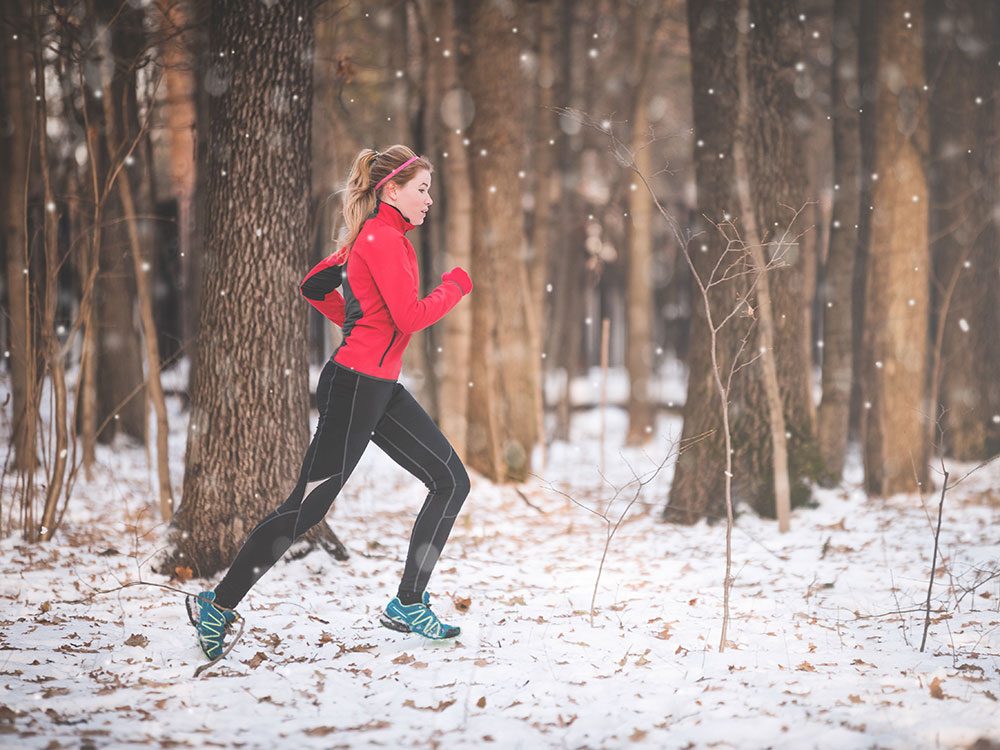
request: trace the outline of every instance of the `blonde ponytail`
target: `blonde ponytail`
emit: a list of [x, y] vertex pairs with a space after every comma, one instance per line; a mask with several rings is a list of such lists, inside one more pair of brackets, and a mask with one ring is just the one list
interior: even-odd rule
[[[365, 222], [373, 214], [380, 196], [374, 189], [377, 184], [399, 166], [417, 155], [405, 145], [395, 145], [382, 152], [367, 148], [360, 151], [353, 161], [348, 178], [343, 206], [343, 214], [347, 230], [344, 249], [348, 251], [359, 235]], [[426, 158], [420, 157], [394, 176], [391, 181], [401, 186], [406, 184], [422, 169], [433, 171], [432, 165]], [[383, 185], [378, 192], [385, 190]]]

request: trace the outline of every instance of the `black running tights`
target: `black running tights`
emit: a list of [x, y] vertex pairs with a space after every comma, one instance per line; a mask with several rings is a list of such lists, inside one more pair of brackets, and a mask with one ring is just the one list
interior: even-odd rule
[[295, 540], [323, 519], [371, 440], [402, 467], [423, 481], [429, 491], [414, 524], [398, 594], [404, 603], [419, 601], [471, 486], [465, 466], [432, 419], [400, 383], [363, 375], [330, 360], [324, 367], [317, 386], [318, 424], [302, 465], [297, 484], [283, 504], [262, 520], [251, 532], [222, 581], [215, 587], [217, 603], [234, 609], [257, 580], [273, 566]]

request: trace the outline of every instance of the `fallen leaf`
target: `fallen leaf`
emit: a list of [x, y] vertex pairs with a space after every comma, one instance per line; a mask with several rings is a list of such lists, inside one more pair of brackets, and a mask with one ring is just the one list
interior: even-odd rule
[[633, 742], [639, 742], [645, 739], [648, 733], [644, 730], [641, 730], [637, 728], [633, 732], [628, 739]]
[[133, 634], [125, 641], [125, 645], [132, 646], [145, 647], [149, 642], [148, 638], [140, 634]]
[[329, 633], [324, 630], [321, 634], [319, 641], [319, 645], [324, 645], [333, 642], [334, 640], [333, 636]]
[[174, 578], [180, 582], [186, 582], [192, 579], [193, 575], [193, 572], [192, 568], [185, 566], [176, 566], [174, 570]]
[[392, 663], [402, 665], [413, 663], [415, 661], [415, 657], [405, 653], [398, 656], [392, 660]]
[[436, 706], [416, 706], [412, 700], [406, 699], [402, 705], [419, 710], [426, 710], [435, 712], [439, 712], [443, 710], [454, 703], [455, 703], [455, 699], [442, 701]]
[[258, 651], [250, 660], [246, 660], [241, 663], [247, 664], [247, 665], [254, 669], [258, 668], [262, 662], [268, 659], [267, 655], [263, 651]]
[[850, 702], [856, 704], [865, 702], [857, 695], [849, 694], [848, 698]]
[[476, 704], [478, 708], [485, 708], [487, 702], [485, 696], [481, 697], [480, 697]]
[[808, 661], [804, 661], [796, 667], [797, 672], [798, 671], [816, 672], [815, 667], [808, 662]]
[[931, 682], [929, 688], [931, 697], [942, 700], [946, 697], [941, 687], [942, 681], [936, 677]]
[[468, 611], [471, 605], [471, 597], [453, 597], [452, 599], [455, 609], [460, 613], [464, 613]]
[[305, 735], [317, 737], [323, 737], [338, 731], [337, 727], [327, 726], [319, 726], [304, 731]]
[[357, 644], [353, 646], [344, 648], [344, 651], [352, 653], [365, 652], [369, 652], [373, 650], [377, 649], [377, 645], [364, 643], [365, 644]]

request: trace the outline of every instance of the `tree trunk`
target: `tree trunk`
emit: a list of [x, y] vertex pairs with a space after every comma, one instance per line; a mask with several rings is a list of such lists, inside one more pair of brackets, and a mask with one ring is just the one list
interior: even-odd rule
[[[104, 100], [107, 144], [109, 152], [125, 159], [126, 166], [118, 175], [116, 184], [131, 261], [146, 358], [146, 391], [156, 416], [156, 460], [161, 518], [169, 522], [173, 512], [172, 490], [169, 474], [168, 422], [165, 399], [160, 378], [161, 363], [150, 279], [153, 254], [143, 251], [151, 246], [148, 221], [140, 217], [149, 212], [150, 198], [141, 190], [134, 190], [129, 162], [139, 164], [137, 183], [141, 182], [142, 168], [152, 167], [141, 151], [141, 144], [145, 141], [144, 130], [139, 124], [134, 76], [127, 73], [120, 78], [119, 70], [131, 71], [136, 65], [144, 47], [143, 13], [123, 10], [112, 27], [112, 48], [116, 62], [115, 74], [105, 92]], [[151, 441], [147, 439], [147, 454], [150, 450]]]
[[[773, 1], [751, 0], [750, 15], [757, 25], [750, 37], [748, 56], [750, 85], [749, 100], [751, 120], [746, 148], [756, 222], [761, 229], [767, 260], [780, 246], [785, 266], [773, 271], [770, 286], [774, 327], [774, 358], [782, 400], [788, 451], [788, 468], [793, 508], [810, 499], [809, 481], [819, 477], [821, 466], [816, 438], [815, 415], [811, 390], [811, 356], [802, 312], [807, 289], [806, 273], [813, 265], [804, 257], [816, 247], [798, 236], [808, 229], [808, 222], [793, 214], [800, 209], [807, 209], [809, 182], [802, 157], [805, 143], [795, 122], [808, 118], [795, 91], [795, 64], [801, 59], [802, 47], [796, 4], [790, 0]], [[772, 471], [772, 421], [768, 417], [763, 367], [752, 366], [735, 381], [734, 402], [740, 406], [740, 416], [734, 420], [738, 458], [737, 485], [759, 513], [774, 516], [774, 479]]]
[[[127, 230], [121, 221], [122, 213], [120, 201], [112, 194], [107, 196], [103, 212], [106, 228], [102, 230], [94, 315], [97, 332], [97, 422], [106, 426], [98, 432], [99, 442], [110, 443], [121, 432], [145, 443], [147, 405], [139, 335], [133, 320], [135, 292], [130, 273]], [[96, 0], [87, 16], [92, 20], [87, 29], [91, 42], [86, 47], [88, 55], [83, 64], [89, 91], [85, 102], [97, 135], [96, 149], [99, 168], [99, 185], [104, 188], [110, 171], [116, 167], [104, 141], [106, 121], [102, 99], [93, 92], [100, 90], [106, 96], [109, 81], [114, 110], [122, 113], [128, 102], [134, 99], [135, 73], [129, 66], [131, 59], [117, 66], [111, 37], [116, 34], [115, 29], [139, 12], [114, 0]]]
[[[2, 91], [3, 119], [10, 125], [0, 132], [0, 162], [5, 170], [1, 188], [3, 199], [3, 250], [6, 257], [6, 290], [10, 356], [8, 361], [11, 374], [13, 441], [15, 465], [19, 473], [29, 476], [37, 465], [36, 445], [35, 370], [36, 356], [29, 294], [27, 216], [27, 195], [29, 179], [29, 152], [32, 129], [31, 120], [30, 78], [31, 62], [28, 36], [24, 33], [20, 2], [8, 0], [3, 4], [4, 41]], [[18, 40], [12, 39], [12, 29], [19, 29]]]
[[307, 266], [309, 241], [310, 129], [314, 32], [311, 1], [297, 0], [270, 5], [227, 0], [211, 4], [210, 55], [221, 63], [216, 70], [219, 94], [211, 103], [211, 147], [208, 165], [208, 215], [204, 285], [200, 317], [199, 363], [194, 374], [183, 497], [172, 528], [173, 549], [164, 566], [189, 565], [198, 577], [210, 575], [229, 563], [254, 525], [283, 499], [295, 481], [308, 440], [308, 373], [305, 341], [306, 307], [299, 301], [296, 286]]
[[[560, 132], [557, 142], [558, 161], [554, 171], [560, 180], [557, 217], [561, 230], [556, 238], [550, 275], [553, 280], [553, 290], [551, 298], [553, 324], [548, 328], [547, 357], [555, 357], [554, 367], [563, 373], [563, 394], [556, 406], [556, 421], [553, 439], [566, 441], [570, 439], [572, 405], [571, 384], [578, 370], [582, 337], [581, 328], [588, 285], [586, 265], [584, 212], [580, 193], [583, 136], [579, 133]], [[585, 35], [590, 25], [586, 17], [587, 6], [574, 3], [570, 0], [561, 0], [559, 10], [559, 88], [562, 99], [572, 107], [588, 111], [586, 79], [575, 61], [589, 43]]]
[[[633, 188], [628, 192], [627, 257], [627, 278], [626, 287], [627, 331], [626, 354], [630, 387], [627, 407], [629, 422], [625, 443], [630, 447], [649, 442], [656, 417], [656, 407], [652, 398], [654, 370], [652, 317], [653, 313], [652, 199], [637, 175], [629, 175]], [[656, 46], [653, 39], [656, 29], [643, 2], [635, 8], [632, 68], [632, 148], [637, 170], [647, 179], [652, 179], [652, 146], [649, 142], [648, 99], [648, 72]]]
[[209, 111], [211, 99], [220, 94], [228, 84], [223, 72], [224, 59], [211, 57], [208, 32], [210, 4], [202, 0], [193, 0], [191, 8], [191, 24], [187, 39], [194, 66], [195, 80], [201, 82], [194, 90], [194, 134], [195, 170], [193, 192], [191, 239], [191, 252], [181, 270], [187, 292], [185, 304], [188, 328], [192, 332], [186, 350], [189, 364], [185, 406], [190, 407], [190, 393], [199, 361], [201, 306], [209, 220], [208, 211], [208, 177], [207, 168], [210, 156], [210, 122]]
[[535, 306], [533, 312], [536, 322], [536, 345], [543, 354], [538, 370], [538, 412], [541, 467], [545, 467], [547, 459], [547, 438], [544, 419], [545, 413], [545, 388], [546, 374], [552, 363], [546, 343], [546, 321], [552, 321], [551, 296], [546, 289], [551, 275], [549, 269], [554, 236], [553, 227], [554, 205], [558, 200], [559, 187], [558, 183], [559, 173], [556, 167], [554, 143], [558, 136], [554, 109], [555, 104], [557, 61], [555, 53], [557, 22], [557, 0], [543, 0], [539, 5], [538, 56], [536, 121], [536, 145], [533, 160], [535, 180], [533, 223], [531, 238], [531, 255], [528, 273], [531, 285], [530, 300]]
[[518, 174], [524, 152], [520, 128], [524, 115], [523, 99], [513, 82], [520, 80], [520, 39], [509, 31], [521, 5], [517, 1], [506, 7], [512, 14], [508, 19], [496, 5], [480, 1], [470, 10], [470, 47], [475, 53], [470, 61], [468, 87], [477, 107], [471, 130], [473, 194], [478, 209], [473, 216], [473, 327], [481, 344], [472, 355], [472, 387], [470, 391], [468, 446], [470, 466], [496, 481], [524, 481], [531, 469], [531, 455], [537, 436], [534, 389], [540, 353], [532, 349], [525, 316], [529, 291], [518, 281], [520, 272], [516, 265], [526, 263], [521, 203], [521, 184]]
[[833, 115], [834, 175], [833, 211], [830, 226], [830, 242], [821, 297], [823, 318], [822, 349], [822, 398], [819, 410], [819, 444], [824, 466], [824, 483], [837, 485], [843, 472], [848, 436], [850, 402], [854, 371], [853, 328], [853, 283], [859, 240], [861, 172], [861, 138], [859, 110], [861, 103], [858, 78], [859, 54], [860, 0], [836, 0], [834, 11], [834, 57], [832, 83]]
[[[774, 363], [783, 407], [778, 426], [769, 414], [766, 385], [761, 362], [752, 365], [734, 375], [731, 394], [736, 499], [750, 501], [759, 513], [771, 516], [776, 512], [772, 446], [783, 419], [787, 437], [789, 481], [793, 508], [808, 499], [808, 479], [815, 478], [819, 463], [809, 382], [810, 360], [802, 313], [806, 293], [804, 247], [795, 240], [805, 225], [793, 215], [807, 200], [808, 181], [800, 159], [802, 140], [792, 123], [798, 106], [792, 69], [801, 49], [792, 4], [754, 2], [749, 7], [756, 26], [750, 37], [748, 55], [750, 127], [746, 153], [755, 223], [763, 231], [767, 261], [780, 246], [786, 267], [774, 271], [770, 286], [774, 329]], [[736, 2], [690, 2], [689, 7], [699, 212], [720, 223], [739, 202], [734, 190], [732, 125], [736, 120], [739, 95], [736, 63], [725, 47], [738, 35]], [[713, 383], [707, 319], [697, 303], [692, 308], [688, 390], [682, 441], [709, 434], [679, 458], [665, 518], [687, 522], [723, 514], [725, 453], [719, 398]], [[725, 238], [710, 224], [691, 247], [697, 272], [707, 280], [725, 250]], [[749, 318], [741, 316], [731, 319], [718, 334], [719, 363], [724, 379], [733, 367], [740, 341], [748, 334]], [[747, 289], [746, 279], [719, 284], [709, 292], [714, 317], [718, 324]], [[752, 345], [740, 357], [744, 362], [762, 346], [759, 330], [750, 332]]]
[[[429, 101], [426, 90], [421, 91], [422, 69], [427, 66], [420, 49], [420, 38], [416, 22], [417, 9], [410, 3], [401, 3], [392, 11], [395, 15], [391, 32], [391, 41], [389, 74], [390, 104], [395, 143], [410, 144], [420, 154], [424, 146], [421, 124], [418, 114], [422, 104]], [[429, 376], [431, 365], [429, 349], [434, 336], [429, 329], [423, 329], [412, 334], [410, 343], [403, 354], [402, 365], [412, 395], [420, 402], [427, 405], [429, 414], [435, 415], [437, 395], [434, 391], [434, 378]], [[440, 279], [434, 276], [433, 220], [409, 236], [415, 248], [421, 273], [421, 296]], [[426, 153], [433, 163], [434, 155], [432, 150]]]
[[[726, 249], [725, 237], [709, 222], [721, 222], [726, 211], [737, 205], [733, 158], [719, 158], [719, 154], [731, 156], [739, 99], [736, 67], [730, 42], [736, 35], [737, 0], [689, 0], [687, 4], [691, 62], [698, 221], [693, 229], [700, 234], [688, 247], [697, 274], [707, 280]], [[691, 320], [687, 363], [688, 379], [683, 415], [682, 445], [687, 446], [678, 458], [667, 505], [663, 512], [664, 520], [692, 524], [705, 517], [725, 517], [725, 443], [721, 404], [717, 394], [710, 347], [710, 330], [700, 291], [692, 279]], [[739, 290], [736, 282], [726, 282], [710, 291], [709, 301], [715, 320], [723, 318]], [[719, 364], [723, 379], [730, 368], [731, 327], [719, 331]]]
[[939, 448], [961, 461], [982, 460], [992, 455], [989, 436], [995, 429], [991, 416], [997, 413], [996, 380], [997, 353], [1000, 343], [997, 332], [997, 231], [992, 216], [999, 194], [997, 181], [999, 149], [996, 144], [997, 105], [995, 97], [982, 94], [998, 90], [994, 14], [992, 6], [970, 0], [958, 0], [945, 8], [927, 6], [936, 16], [928, 18], [930, 48], [927, 60], [936, 82], [931, 91], [930, 116], [931, 159], [928, 181], [936, 314], [935, 346], [932, 354], [931, 413], [941, 421], [928, 420], [928, 442], [945, 441]]
[[878, 93], [876, 102], [875, 171], [871, 233], [866, 290], [864, 358], [862, 368], [865, 407], [868, 411], [864, 440], [865, 480], [868, 491], [879, 496], [917, 489], [915, 482], [926, 482], [928, 450], [925, 433], [929, 263], [927, 224], [927, 187], [921, 159], [925, 151], [922, 37], [924, 30], [922, 5], [899, 0], [887, 0], [877, 5], [876, 20]]
[[163, 105], [170, 155], [169, 169], [171, 190], [177, 204], [177, 230], [180, 273], [180, 328], [181, 348], [187, 355], [195, 332], [192, 306], [189, 302], [190, 265], [192, 261], [192, 237], [194, 229], [193, 203], [196, 179], [195, 147], [196, 109], [196, 85], [192, 39], [194, 32], [188, 29], [192, 15], [188, 2], [178, 2], [169, 6], [160, 20], [162, 34], [169, 35], [162, 48], [166, 93], [166, 100]]
[[[338, 127], [340, 116], [338, 109], [337, 52], [338, 46], [337, 32], [341, 19], [332, 6], [326, 5], [317, 10], [315, 24], [315, 51], [313, 72], [314, 92], [311, 119], [312, 145], [312, 171], [310, 212], [312, 231], [310, 242], [310, 262], [314, 263], [331, 254], [338, 247], [337, 232], [342, 204], [337, 192], [343, 171], [345, 178], [350, 162], [340, 156], [349, 149]], [[339, 331], [336, 326], [321, 316], [310, 316], [309, 342], [318, 343], [322, 361], [329, 357], [327, 342], [333, 338], [331, 329]]]
[[[442, 268], [449, 269], [458, 264], [472, 272], [472, 200], [470, 171], [467, 147], [462, 143], [473, 112], [459, 79], [458, 66], [460, 41], [457, 35], [454, 0], [430, 3], [430, 27], [440, 32], [441, 42], [430, 47], [440, 69], [442, 98], [440, 105], [430, 104], [444, 125], [441, 174], [445, 212], [439, 213], [438, 221], [444, 222]], [[439, 325], [442, 351], [437, 361], [439, 390], [439, 419], [442, 431], [448, 436], [459, 456], [465, 460], [468, 454], [467, 439], [471, 347], [472, 305], [466, 304], [454, 308]]]

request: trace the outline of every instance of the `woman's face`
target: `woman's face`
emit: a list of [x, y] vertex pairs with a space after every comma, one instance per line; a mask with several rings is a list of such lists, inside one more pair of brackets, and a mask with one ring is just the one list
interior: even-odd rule
[[392, 181], [387, 184], [382, 199], [393, 205], [414, 225], [421, 225], [433, 201], [430, 196], [431, 174], [427, 169], [420, 169], [410, 181], [401, 187]]

